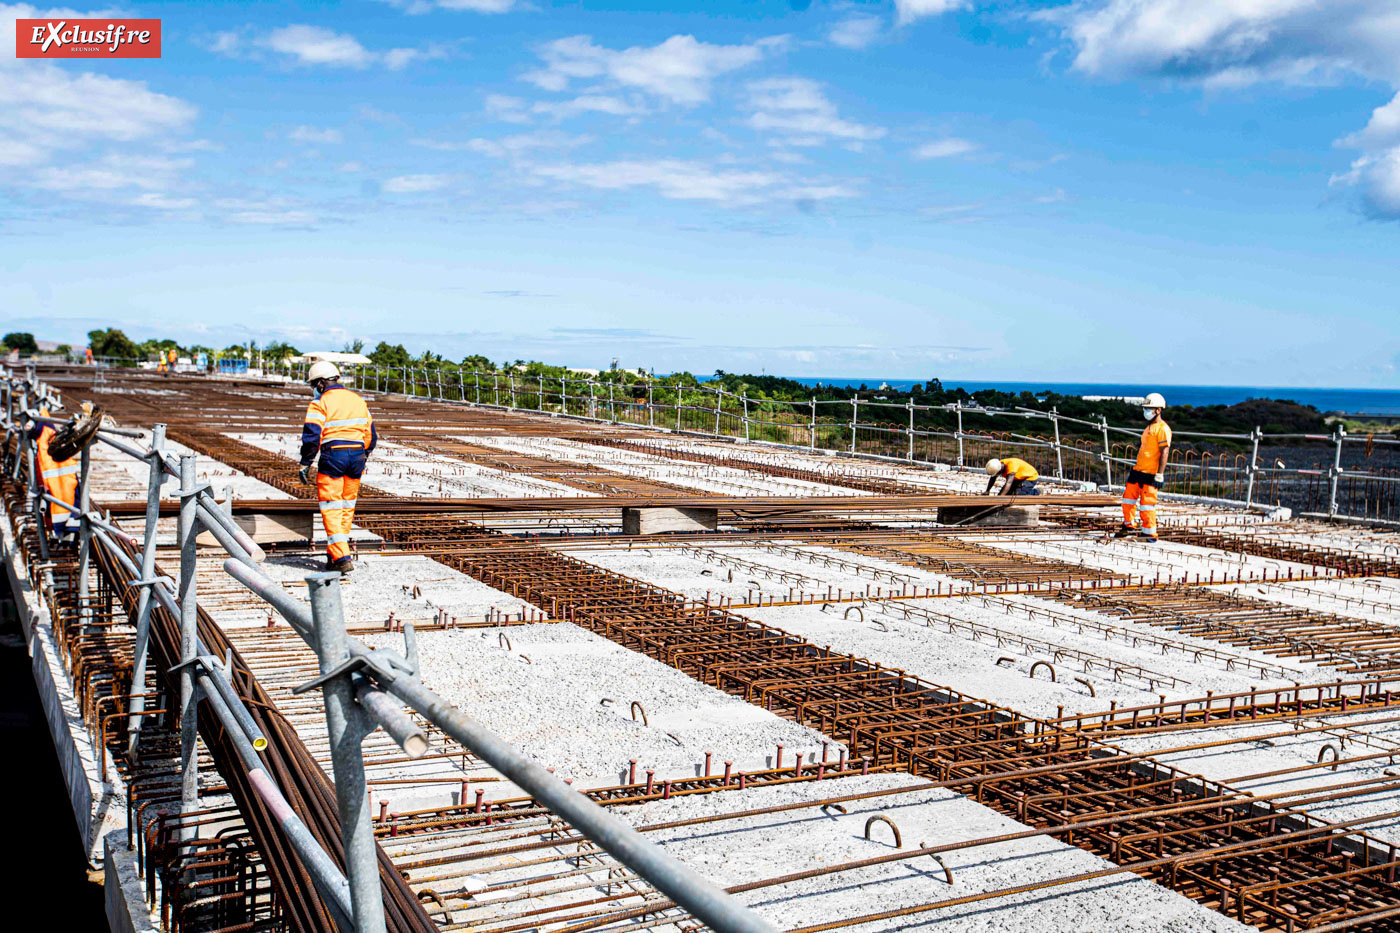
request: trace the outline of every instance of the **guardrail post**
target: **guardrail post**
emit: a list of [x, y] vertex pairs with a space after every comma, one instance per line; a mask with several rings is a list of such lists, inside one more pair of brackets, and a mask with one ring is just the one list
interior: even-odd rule
[[722, 404], [722, 398], [723, 390], [716, 390], [715, 422], [714, 425], [713, 435], [717, 437], [720, 436], [720, 420]]
[[812, 396], [810, 403], [810, 432], [809, 449], [816, 450], [817, 419], [816, 408], [816, 397]]
[[[130, 711], [133, 715], [129, 724], [128, 754], [135, 761], [145, 702], [145, 685], [152, 602], [151, 582], [142, 582], [138, 599]], [[147, 456], [150, 462], [150, 468], [140, 575], [142, 581], [151, 581], [154, 573], [156, 530], [159, 514], [160, 489], [166, 480], [163, 453], [166, 425], [158, 422], [153, 426], [150, 450]]]
[[743, 413], [744, 437], [746, 441], [750, 440], [749, 415], [748, 401], [745, 389], [741, 394], [741, 398]]
[[[372, 829], [361, 742], [376, 726], [355, 700], [354, 674], [348, 669], [321, 682], [336, 794], [351, 899], [353, 929], [358, 933], [383, 933], [386, 927], [376, 846]], [[317, 573], [305, 578], [309, 591], [317, 654], [321, 676], [325, 678], [349, 659], [338, 572]]]
[[540, 412], [544, 412], [544, 378], [541, 373], [538, 378], [539, 384], [538, 409]]
[[907, 460], [913, 463], [914, 457], [914, 404], [911, 396], [907, 401], [908, 409], [908, 422], [907, 437], [908, 441], [907, 450]]
[[655, 420], [654, 417], [654, 401], [653, 382], [649, 379], [647, 383], [647, 389], [648, 425], [654, 427]]
[[678, 383], [676, 387], [676, 431], [680, 432], [682, 428], [681, 418], [682, 414], [683, 394], [683, 386]]
[[1255, 478], [1258, 467], [1258, 453], [1262, 432], [1260, 427], [1256, 426], [1251, 432], [1252, 444], [1252, 449], [1247, 470], [1247, 483], [1246, 506], [1251, 508], [1255, 483]]
[[561, 414], [567, 415], [567, 379], [565, 376], [561, 376]]
[[89, 595], [88, 572], [90, 561], [91, 537], [91, 526], [87, 515], [90, 501], [91, 444], [81, 450], [77, 501], [75, 505], [79, 521], [78, 598], [80, 623], [88, 618], [90, 610], [87, 604]]
[[1105, 468], [1106, 480], [1106, 485], [1112, 486], [1111, 452], [1110, 449], [1108, 428], [1106, 416], [1100, 414], [1100, 423], [1102, 434], [1104, 451], [1103, 456]]
[[[22, 430], [21, 437], [25, 465], [29, 475], [31, 510], [35, 524], [41, 559], [47, 561], [49, 557], [48, 534], [44, 519], [45, 504], [42, 497], [43, 487], [37, 460], [34, 440], [30, 436], [30, 430]], [[23, 410], [28, 411], [31, 406], [28, 388], [25, 388]]]
[[[180, 577], [178, 594], [180, 613], [180, 662], [183, 666], [179, 673], [181, 744], [181, 815], [192, 813], [198, 809], [197, 698], [195, 687], [193, 662], [197, 655], [197, 633], [198, 611], [196, 600], [196, 571], [197, 501], [198, 492], [196, 455], [189, 454], [180, 456], [180, 510], [179, 521]], [[182, 825], [180, 832], [182, 841], [193, 839], [197, 828], [192, 825]]]
[[615, 384], [610, 377], [607, 384], [609, 389], [608, 396], [610, 419], [614, 424], [617, 420], [614, 393], [614, 388]]
[[1329, 507], [1328, 511], [1329, 517], [1336, 517], [1338, 510], [1338, 503], [1337, 498], [1339, 478], [1343, 471], [1342, 466], [1342, 454], [1343, 440], [1346, 435], [1344, 424], [1338, 423], [1334, 436], [1335, 445], [1334, 462], [1330, 471]]
[[1053, 427], [1057, 469], [1056, 478], [1064, 480], [1064, 473], [1062, 452], [1060, 426], [1059, 428], [1057, 406], [1052, 406], [1050, 417]]
[[850, 451], [853, 455], [856, 451], [857, 441], [858, 407], [858, 393], [852, 397], [851, 436]]
[[955, 402], [957, 436], [957, 466], [960, 468], [964, 466], [964, 448], [963, 425], [963, 408], [960, 398]]

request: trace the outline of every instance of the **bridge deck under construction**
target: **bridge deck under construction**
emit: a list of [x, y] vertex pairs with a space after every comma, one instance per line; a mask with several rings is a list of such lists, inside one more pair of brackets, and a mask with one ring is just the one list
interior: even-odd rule
[[[657, 430], [369, 393], [382, 443], [364, 480], [353, 539], [360, 566], [345, 584], [349, 630], [371, 644], [401, 644], [404, 623], [413, 623], [429, 684], [787, 931], [945, 929], [1400, 930], [1400, 602], [1400, 535], [1316, 524], [1186, 503], [1163, 504], [1161, 544], [1111, 539], [1117, 499], [1051, 483], [1034, 527], [939, 522], [939, 508], [997, 509], [980, 474], [711, 440]], [[113, 786], [151, 907], [169, 930], [334, 930], [333, 923], [218, 730], [202, 730], [201, 814], [178, 815], [178, 745], [168, 669], [179, 656], [177, 620], [157, 611], [149, 680], [131, 683], [137, 589], [117, 561], [94, 561], [87, 604], [78, 605], [76, 551], [64, 545], [42, 560], [21, 487], [7, 475], [5, 508], [35, 587], [47, 573], [55, 642]], [[698, 921], [454, 741], [430, 729], [430, 753], [412, 760], [381, 732], [365, 745], [390, 930], [693, 930]], [[77, 367], [44, 374], [70, 405], [90, 399], [127, 429], [164, 423], [238, 518], [311, 519], [315, 490], [298, 483], [295, 448], [307, 397], [297, 385], [109, 372], [100, 386]], [[213, 546], [199, 556], [200, 637], [233, 660], [234, 681], [268, 738], [267, 768], [329, 852], [341, 856], [320, 694], [292, 692], [317, 675], [316, 655], [254, 595], [230, 581]], [[145, 475], [96, 450], [91, 497], [135, 536], [143, 526]], [[293, 593], [321, 562], [319, 521], [308, 539], [268, 543], [267, 572]], [[718, 526], [656, 535], [624, 534], [623, 509], [714, 509]], [[171, 500], [156, 561], [165, 574], [178, 564]], [[128, 731], [131, 695], [148, 696], [141, 734]]]

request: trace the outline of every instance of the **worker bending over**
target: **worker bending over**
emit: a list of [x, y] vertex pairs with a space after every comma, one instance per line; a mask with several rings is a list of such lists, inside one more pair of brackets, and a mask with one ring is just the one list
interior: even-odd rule
[[[65, 507], [49, 502], [49, 518], [53, 536], [57, 539], [76, 529], [76, 522], [70, 528], [71, 508], [77, 501], [80, 464], [77, 455], [64, 460], [56, 460], [50, 451], [50, 443], [56, 435], [54, 427], [46, 422], [36, 421], [29, 432], [36, 445], [36, 460], [41, 480], [46, 492], [55, 499], [67, 503], [69, 507]], [[50, 417], [49, 407], [41, 407], [40, 414], [44, 418]]]
[[994, 458], [986, 462], [986, 471], [991, 476], [985, 494], [990, 496], [998, 478], [1006, 478], [1000, 495], [1040, 495], [1035, 483], [1039, 478], [1039, 473], [1031, 464], [1018, 458], [1009, 457], [1002, 459]]
[[333, 363], [318, 361], [310, 369], [306, 380], [316, 393], [308, 407], [303, 426], [299, 476], [302, 483], [310, 485], [311, 463], [321, 454], [315, 482], [323, 524], [327, 537], [327, 569], [347, 573], [354, 569], [349, 540], [359, 490], [368, 455], [377, 445], [377, 433], [366, 403], [358, 394], [339, 384], [340, 372]]
[[1129, 472], [1122, 500], [1123, 523], [1115, 537], [1124, 537], [1137, 531], [1137, 514], [1141, 513], [1141, 534], [1147, 541], [1158, 541], [1157, 505], [1159, 489], [1164, 481], [1164, 471], [1169, 458], [1172, 431], [1162, 418], [1165, 401], [1160, 393], [1150, 393], [1144, 401], [1143, 414], [1148, 423], [1142, 435], [1139, 451], [1133, 469]]

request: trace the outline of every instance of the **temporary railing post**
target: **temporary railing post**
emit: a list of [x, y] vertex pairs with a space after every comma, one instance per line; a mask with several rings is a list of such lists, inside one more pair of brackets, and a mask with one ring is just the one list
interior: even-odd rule
[[145, 703], [145, 683], [150, 624], [151, 603], [155, 556], [156, 528], [159, 516], [160, 489], [166, 478], [163, 462], [163, 451], [166, 426], [163, 422], [153, 425], [150, 451], [147, 456], [150, 462], [143, 548], [141, 557], [140, 588], [138, 600], [130, 708], [132, 715], [129, 727], [128, 754], [134, 758], [136, 753]]
[[538, 378], [539, 384], [538, 406], [538, 410], [542, 412], [544, 411], [544, 378], [541, 373]]
[[907, 438], [908, 442], [906, 459], [911, 462], [914, 460], [914, 405], [912, 397], [907, 401], [908, 409], [908, 421]]
[[493, 404], [499, 406], [500, 402], [499, 385], [499, 374], [493, 372]]
[[1339, 479], [1343, 471], [1342, 466], [1342, 455], [1343, 441], [1346, 434], [1344, 425], [1338, 423], [1334, 436], [1335, 445], [1334, 462], [1330, 471], [1330, 486], [1328, 515], [1335, 517], [1338, 512], [1338, 500], [1337, 496]]
[[814, 395], [810, 401], [810, 428], [809, 449], [815, 450], [816, 446], [816, 432], [817, 426], [816, 403], [816, 398]]
[[1105, 468], [1106, 481], [1106, 485], [1112, 486], [1111, 450], [1110, 452], [1108, 427], [1106, 417], [1101, 414], [1100, 419], [1104, 449], [1103, 456]]
[[611, 421], [616, 422], [617, 418], [614, 395], [614, 383], [611, 378], [608, 382], [608, 397], [610, 417]]
[[1246, 503], [1247, 507], [1252, 506], [1256, 472], [1258, 468], [1258, 453], [1262, 432], [1260, 427], [1256, 426], [1251, 432], [1252, 444], [1252, 449], [1247, 470], [1247, 486]]
[[851, 436], [850, 451], [853, 455], [856, 451], [856, 440], [858, 417], [858, 395], [852, 397]]
[[1058, 421], [1058, 416], [1057, 407], [1052, 406], [1050, 417], [1053, 427], [1057, 469], [1056, 477], [1063, 480], [1064, 474], [1060, 429]]
[[647, 386], [648, 425], [654, 427], [655, 422], [654, 415], [654, 399], [653, 382], [648, 379]]
[[742, 408], [743, 412], [744, 436], [746, 441], [750, 440], [749, 416], [748, 399], [747, 400], [746, 389], [741, 395]]
[[714, 436], [720, 436], [720, 420], [722, 404], [722, 399], [723, 389], [716, 391], [715, 415], [714, 428], [713, 432]]
[[89, 595], [88, 574], [90, 559], [91, 537], [91, 526], [87, 514], [89, 509], [91, 453], [90, 445], [84, 447], [80, 454], [80, 465], [76, 507], [79, 524], [78, 599], [80, 620], [86, 620], [90, 611], [87, 604]]
[[566, 377], [561, 376], [561, 414], [567, 414], [567, 381]]
[[956, 403], [956, 436], [958, 453], [957, 454], [957, 466], [961, 468], [964, 464], [963, 412], [960, 398]]
[[682, 397], [683, 387], [679, 384], [676, 385], [676, 431], [679, 432], [681, 428]]
[[[42, 498], [43, 485], [38, 467], [34, 440], [30, 436], [30, 430], [25, 430], [20, 433], [26, 468], [28, 472], [31, 498], [31, 509], [36, 529], [41, 559], [47, 562], [49, 555], [48, 536], [44, 520], [44, 502]], [[30, 407], [29, 392], [27, 388], [24, 394], [24, 410], [28, 411]]]
[[[179, 672], [181, 745], [181, 815], [193, 813], [198, 807], [197, 698], [195, 691], [193, 662], [197, 655], [196, 551], [197, 521], [197, 464], [195, 455], [181, 455], [180, 460], [180, 506], [179, 523], [180, 575], [178, 595], [180, 612], [180, 663], [184, 665]], [[181, 828], [181, 840], [193, 839], [197, 829], [187, 821]]]
[[[322, 686], [338, 810], [350, 893], [355, 933], [381, 933], [386, 930], [376, 844], [373, 834], [361, 742], [376, 726], [355, 700], [354, 673], [347, 670], [322, 682]], [[324, 678], [349, 659], [338, 573], [330, 572], [307, 577], [320, 673]]]

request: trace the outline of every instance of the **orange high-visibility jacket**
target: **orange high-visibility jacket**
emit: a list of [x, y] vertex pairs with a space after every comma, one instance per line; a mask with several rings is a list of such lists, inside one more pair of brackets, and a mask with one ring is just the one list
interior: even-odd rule
[[1141, 442], [1134, 469], [1143, 473], [1152, 474], [1163, 472], [1164, 464], [1161, 463], [1161, 445], [1171, 445], [1172, 431], [1164, 421], [1158, 420], [1147, 425], [1142, 435]]
[[358, 394], [343, 386], [334, 383], [309, 404], [304, 420], [301, 453], [301, 464], [306, 465], [311, 463], [319, 449], [331, 447], [346, 447], [361, 446], [368, 452], [372, 452], [377, 443], [377, 436], [372, 417], [365, 402]]
[[1002, 459], [1002, 475], [1006, 475], [1014, 479], [1019, 479], [1025, 481], [1033, 481], [1039, 479], [1039, 473], [1031, 464], [1018, 458], [1009, 457]]

